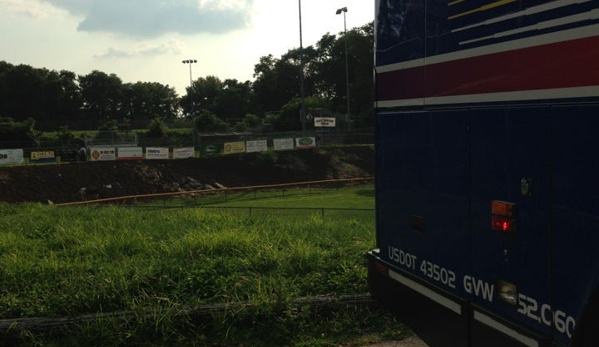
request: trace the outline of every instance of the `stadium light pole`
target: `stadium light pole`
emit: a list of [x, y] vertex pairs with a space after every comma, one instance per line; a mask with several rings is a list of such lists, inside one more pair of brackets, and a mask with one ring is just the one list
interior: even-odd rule
[[191, 106], [192, 118], [194, 114], [195, 116], [195, 105], [193, 99], [193, 89], [192, 70], [192, 64], [198, 63], [196, 59], [188, 59], [181, 62], [184, 64], [189, 64], [189, 68], [190, 88], [190, 98]]
[[300, 97], [301, 95], [300, 104], [300, 115], [302, 126], [302, 136], [305, 136], [306, 127], [305, 110], [305, 104], [304, 100], [305, 96], [304, 91], [304, 66], [303, 51], [302, 28], [302, 17], [301, 4], [301, 0], [298, 0], [299, 10], [299, 23], [300, 45]]
[[348, 53], [347, 38], [346, 19], [347, 7], [344, 7], [337, 10], [336, 13], [338, 15], [343, 13], [344, 24], [345, 48], [345, 64], [346, 86], [346, 100], [347, 104], [346, 115], [346, 124], [349, 124], [350, 116], [350, 99], [349, 84], [348, 61]]

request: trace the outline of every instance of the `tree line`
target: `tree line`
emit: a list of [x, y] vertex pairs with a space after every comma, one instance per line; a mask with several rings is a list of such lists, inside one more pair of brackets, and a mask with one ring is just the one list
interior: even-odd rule
[[351, 120], [356, 127], [372, 126], [373, 88], [373, 22], [337, 35], [326, 34], [313, 46], [291, 49], [277, 59], [272, 55], [262, 56], [254, 68], [254, 81], [241, 82], [235, 79], [222, 80], [215, 76], [207, 76], [193, 80], [183, 96], [179, 96], [173, 87], [154, 82], [124, 83], [117, 75], [95, 70], [83, 76], [67, 70], [56, 71], [0, 61], [0, 129], [7, 124], [17, 124], [23, 132], [35, 130], [54, 131], [67, 127], [73, 130], [93, 130], [109, 124], [127, 124], [133, 128], [145, 128], [163, 123], [171, 125], [187, 121], [201, 131], [219, 131], [246, 128], [266, 123], [278, 130], [297, 130], [303, 127], [299, 118], [301, 81], [300, 67], [303, 66], [305, 106], [308, 111], [327, 116], [346, 115], [346, 104], [345, 44], [347, 39]]

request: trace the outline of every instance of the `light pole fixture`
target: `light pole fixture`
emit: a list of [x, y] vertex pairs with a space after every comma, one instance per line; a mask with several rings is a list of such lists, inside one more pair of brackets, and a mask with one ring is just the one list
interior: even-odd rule
[[305, 109], [305, 105], [304, 98], [305, 100], [304, 87], [304, 65], [303, 52], [302, 29], [302, 19], [301, 0], [298, 0], [299, 10], [299, 23], [300, 45], [300, 94], [301, 98], [300, 99], [300, 115], [302, 126], [302, 136], [304, 136], [306, 129]]
[[189, 92], [190, 96], [191, 112], [193, 117], [195, 114], [195, 105], [193, 99], [193, 90], [192, 69], [192, 64], [198, 63], [196, 59], [188, 59], [181, 62], [184, 64], [189, 64], [189, 72], [190, 84], [190, 88]]
[[346, 25], [346, 17], [347, 7], [344, 7], [337, 10], [336, 13], [338, 15], [343, 13], [344, 24], [345, 50], [345, 64], [346, 86], [346, 100], [347, 104], [346, 109], [346, 121], [349, 122], [350, 118], [350, 102], [349, 83], [348, 60], [347, 32]]
[[192, 83], [192, 64], [197, 63], [197, 60], [195, 59], [189, 59], [187, 60], [183, 60], [182, 63], [185, 64], [189, 64], [190, 84], [191, 87]]

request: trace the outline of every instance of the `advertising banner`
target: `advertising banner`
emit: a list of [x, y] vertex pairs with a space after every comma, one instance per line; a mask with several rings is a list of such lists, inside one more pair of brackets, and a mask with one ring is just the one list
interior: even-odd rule
[[77, 155], [78, 151], [77, 149], [61, 149], [60, 152], [60, 161], [63, 162], [75, 162], [79, 159]]
[[280, 139], [275, 139], [273, 140], [274, 148], [275, 151], [286, 150], [293, 150], [294, 148], [294, 139], [292, 138], [278, 138]]
[[173, 151], [173, 159], [184, 159], [191, 158], [195, 157], [195, 152], [194, 147], [185, 147], [183, 148], [174, 148]]
[[245, 142], [241, 141], [243, 142], [228, 142], [224, 144], [224, 148], [223, 152], [224, 154], [243, 153], [245, 152]]
[[315, 117], [314, 120], [314, 127], [335, 127], [336, 125], [336, 118], [334, 117]]
[[93, 161], [105, 161], [116, 160], [116, 151], [114, 147], [95, 147], [91, 148], [90, 149], [90, 160]]
[[0, 150], [0, 165], [12, 165], [23, 164], [24, 162], [23, 149], [2, 149], [4, 150]]
[[221, 144], [212, 144], [210, 145], [206, 145], [200, 146], [200, 157], [213, 157], [219, 155], [223, 150], [223, 145]]
[[169, 159], [169, 148], [148, 147], [146, 148], [145, 157], [147, 159]]
[[116, 158], [119, 160], [139, 160], [143, 159], [143, 149], [140, 147], [119, 147], [117, 153], [118, 157]]
[[248, 153], [253, 152], [258, 152], [267, 151], [267, 140], [253, 140], [249, 141], [246, 141], [246, 150]]
[[55, 151], [51, 150], [47, 150], [45, 151], [32, 151], [30, 155], [30, 160], [28, 161], [32, 164], [37, 164], [56, 163], [56, 160]]
[[296, 142], [296, 148], [299, 149], [312, 148], [316, 147], [316, 141], [315, 137], [302, 137], [300, 138], [295, 138]]

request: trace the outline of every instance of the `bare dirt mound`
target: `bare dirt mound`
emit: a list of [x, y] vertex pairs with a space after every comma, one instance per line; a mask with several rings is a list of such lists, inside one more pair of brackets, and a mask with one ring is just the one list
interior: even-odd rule
[[249, 153], [216, 157], [179, 160], [110, 161], [77, 163], [54, 165], [0, 167], [0, 201], [15, 203], [24, 202], [61, 203], [78, 201], [96, 198], [107, 198], [141, 194], [162, 193], [207, 189], [211, 187], [237, 187], [330, 179], [366, 177], [374, 175], [374, 148], [370, 146], [350, 146], [335, 148], [320, 148], [281, 152]]

